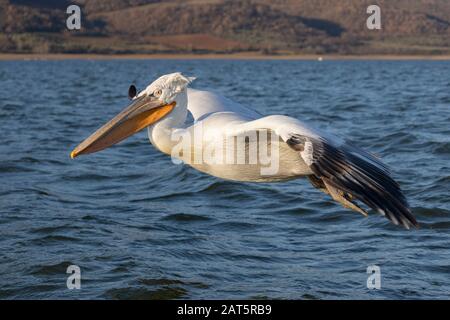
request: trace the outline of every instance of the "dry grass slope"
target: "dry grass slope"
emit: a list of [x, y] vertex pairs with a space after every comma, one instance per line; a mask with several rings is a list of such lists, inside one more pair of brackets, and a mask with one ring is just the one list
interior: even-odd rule
[[450, 0], [377, 0], [382, 10], [382, 30], [372, 31], [365, 27], [367, 6], [373, 2], [368, 0], [271, 0], [249, 1], [205, 0], [75, 0], [83, 9], [83, 19], [82, 30], [69, 32], [65, 27], [65, 8], [73, 1], [57, 0], [0, 0], [0, 52], [48, 53], [204, 53], [257, 52], [275, 54], [322, 54], [326, 53], [343, 54], [450, 54]]

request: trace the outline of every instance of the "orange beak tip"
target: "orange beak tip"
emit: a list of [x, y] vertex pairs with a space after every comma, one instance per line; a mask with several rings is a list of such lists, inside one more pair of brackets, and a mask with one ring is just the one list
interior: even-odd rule
[[74, 152], [76, 151], [72, 151], [70, 154], [71, 159], [73, 159], [78, 155]]

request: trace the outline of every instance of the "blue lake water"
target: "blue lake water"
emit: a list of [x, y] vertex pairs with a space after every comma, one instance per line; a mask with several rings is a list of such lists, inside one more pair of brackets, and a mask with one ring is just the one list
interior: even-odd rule
[[[0, 298], [116, 299], [239, 298], [330, 299], [450, 298], [450, 61], [239, 61], [161, 60], [75, 61], [32, 61], [0, 62], [0, 258]], [[105, 151], [71, 160], [68, 153], [83, 139], [127, 105], [127, 89], [132, 81], [142, 88], [159, 75], [179, 71], [198, 77], [192, 87], [216, 90], [265, 114], [284, 114], [298, 118], [324, 130], [351, 138], [356, 144], [381, 156], [403, 188], [421, 228], [408, 231], [390, 224], [388, 220], [374, 213], [367, 218], [339, 206], [305, 180], [271, 184], [234, 183], [207, 176], [186, 166], [175, 165], [151, 146], [144, 131]], [[81, 290], [67, 290], [66, 267], [73, 264], [81, 268]], [[381, 290], [367, 290], [367, 268], [370, 264], [381, 267]]]

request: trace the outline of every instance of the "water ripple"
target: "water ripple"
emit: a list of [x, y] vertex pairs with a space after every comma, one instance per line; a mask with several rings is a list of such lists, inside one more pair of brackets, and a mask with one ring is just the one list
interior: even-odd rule
[[[125, 61], [56, 61], [0, 62], [0, 124], [2, 131], [0, 150], [0, 298], [122, 299], [241, 298], [258, 299], [390, 299], [394, 298], [447, 299], [449, 290], [450, 167], [449, 86], [450, 63], [443, 61], [327, 61], [319, 64], [314, 61]], [[68, 154], [81, 140], [128, 104], [127, 85], [134, 82], [143, 88], [151, 79], [175, 69], [197, 76], [194, 87], [214, 89], [265, 114], [285, 114], [346, 137], [379, 156], [388, 164], [404, 190], [421, 225], [421, 229], [407, 231], [394, 226], [373, 211], [367, 219], [343, 208], [303, 179], [276, 184], [254, 184], [223, 181], [178, 165], [149, 145], [145, 131], [105, 151], [71, 160]], [[367, 265], [379, 264], [383, 275], [383, 290], [366, 290]], [[82, 276], [82, 290], [66, 290], [67, 266], [80, 265]]]

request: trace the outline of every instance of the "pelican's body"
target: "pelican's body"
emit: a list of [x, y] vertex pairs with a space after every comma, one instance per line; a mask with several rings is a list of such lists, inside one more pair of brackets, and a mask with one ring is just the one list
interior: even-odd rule
[[[140, 130], [147, 127], [150, 141], [160, 151], [171, 156], [176, 161], [181, 161], [202, 172], [224, 179], [239, 181], [260, 182], [284, 181], [306, 176], [315, 187], [328, 194], [343, 206], [367, 215], [366, 211], [360, 207], [357, 201], [362, 202], [385, 216], [395, 224], [401, 224], [405, 227], [418, 226], [398, 185], [390, 176], [389, 170], [374, 156], [350, 144], [342, 139], [317, 130], [294, 118], [280, 115], [262, 116], [257, 112], [212, 92], [186, 88], [194, 79], [183, 76], [180, 72], [160, 77], [137, 95], [135, 87], [130, 87], [130, 97], [134, 99], [131, 105], [89, 137], [72, 152], [71, 156], [99, 151], [112, 145]], [[195, 121], [187, 121], [189, 112]]]
[[[288, 146], [272, 128], [276, 129], [275, 124], [283, 125], [288, 121], [295, 123], [295, 119], [283, 116], [275, 116], [263, 117], [256, 112], [210, 91], [195, 90], [188, 88], [187, 93], [187, 108], [194, 118], [194, 123], [180, 122], [180, 126], [173, 126], [173, 121], [163, 122], [148, 128], [149, 138], [152, 144], [162, 152], [171, 155], [178, 142], [172, 138], [174, 133], [179, 136], [186, 134], [191, 137], [195, 136], [195, 132], [204, 131], [200, 141], [190, 141], [190, 147], [192, 151], [190, 158], [180, 158], [187, 164], [200, 171], [223, 179], [239, 181], [258, 182], [284, 181], [312, 174], [311, 170], [297, 152]], [[224, 144], [229, 137], [238, 139], [247, 137], [248, 141], [243, 147], [248, 152], [249, 146], [254, 143], [258, 144], [267, 142], [267, 149], [270, 150], [274, 138], [278, 143], [277, 159], [271, 159], [278, 162], [279, 168], [275, 174], [263, 174], [260, 169], [265, 166], [258, 160], [251, 164], [249, 160], [245, 163], [208, 163], [204, 161], [194, 161], [195, 155], [203, 155], [207, 145], [218, 141]], [[272, 139], [263, 140], [259, 138], [261, 132], [273, 134]], [[238, 153], [236, 144], [227, 148], [223, 152]], [[206, 134], [211, 128], [217, 136]], [[213, 137], [217, 139], [212, 141]]]

